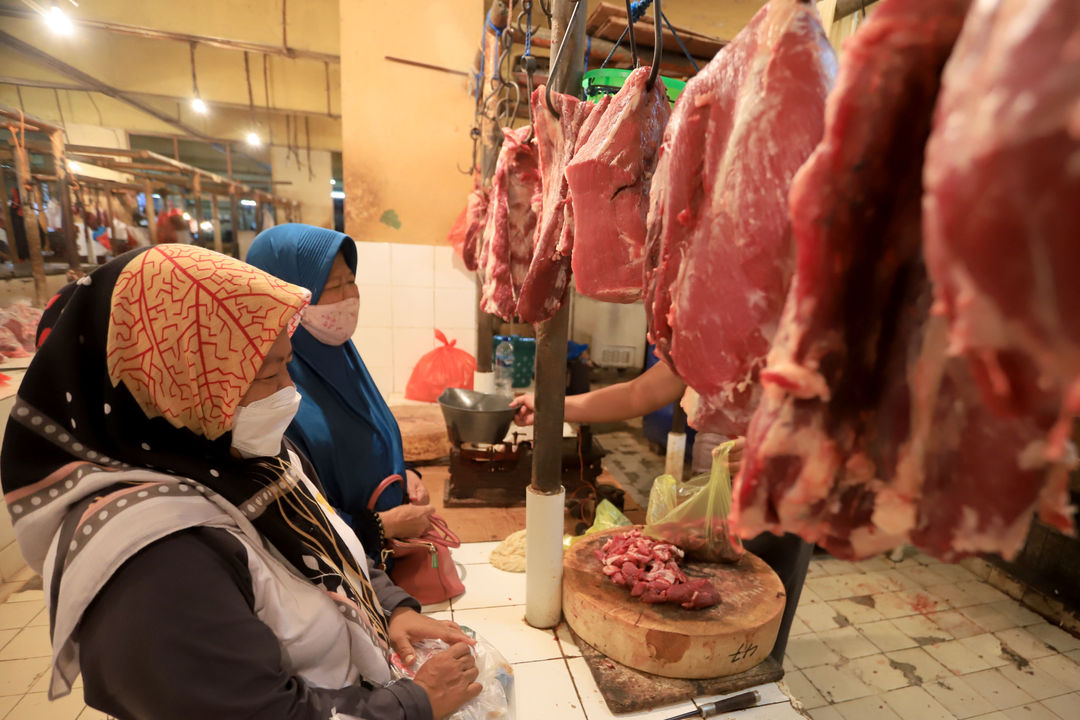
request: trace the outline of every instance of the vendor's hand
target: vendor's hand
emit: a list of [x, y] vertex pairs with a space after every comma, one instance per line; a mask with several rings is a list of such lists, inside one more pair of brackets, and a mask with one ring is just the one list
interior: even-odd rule
[[421, 479], [413, 474], [407, 474], [406, 479], [408, 495], [410, 502], [417, 505], [428, 505], [430, 502], [430, 496]]
[[526, 426], [533, 425], [535, 420], [535, 396], [532, 394], [524, 394], [514, 398], [510, 403], [510, 407], [517, 408], [517, 412], [514, 418], [514, 423], [520, 426]]
[[477, 682], [478, 672], [473, 656], [468, 645], [462, 642], [453, 645], [447, 650], [433, 656], [421, 666], [413, 680], [427, 692], [435, 720], [441, 720], [457, 710], [464, 704], [479, 695], [482, 690], [481, 684]]
[[429, 505], [404, 504], [389, 510], [378, 513], [383, 525], [386, 538], [407, 538], [420, 536], [431, 527], [430, 518], [435, 509]]

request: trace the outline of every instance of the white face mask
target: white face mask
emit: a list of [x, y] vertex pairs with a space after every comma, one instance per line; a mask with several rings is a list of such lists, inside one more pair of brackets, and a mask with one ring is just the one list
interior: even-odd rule
[[324, 344], [336, 346], [341, 345], [350, 339], [355, 332], [358, 320], [359, 298], [353, 298], [335, 303], [324, 305], [310, 305], [305, 308], [301, 322], [302, 326], [318, 340]]
[[280, 454], [284, 432], [294, 417], [300, 406], [301, 398], [295, 387], [290, 385], [267, 397], [236, 409], [233, 420], [232, 437], [231, 446], [245, 458], [256, 457], [272, 457]]

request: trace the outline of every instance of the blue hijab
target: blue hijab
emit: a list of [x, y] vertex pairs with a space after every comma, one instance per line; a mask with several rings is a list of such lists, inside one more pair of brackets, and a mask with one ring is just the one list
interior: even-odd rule
[[[396, 422], [351, 340], [340, 346], [324, 345], [301, 326], [292, 337], [293, 359], [287, 368], [302, 398], [299, 411], [285, 434], [311, 459], [331, 503], [348, 523], [353, 524], [353, 515], [364, 516], [369, 498], [381, 481], [391, 474], [406, 474], [401, 435]], [[358, 257], [353, 239], [341, 232], [300, 224], [283, 224], [258, 234], [247, 254], [247, 262], [279, 278], [311, 290], [313, 304], [317, 304], [337, 254], [341, 251], [350, 269], [355, 273]], [[406, 501], [398, 483], [381, 494], [375, 509], [383, 512]]]

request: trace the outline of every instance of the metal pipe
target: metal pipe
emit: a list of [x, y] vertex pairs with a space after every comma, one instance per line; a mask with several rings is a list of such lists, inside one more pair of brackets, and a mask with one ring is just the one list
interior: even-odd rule
[[[560, 113], [554, 108], [551, 99], [552, 86], [557, 83], [564, 86], [566, 85], [564, 76], [563, 82], [559, 83], [558, 76], [558, 68], [568, 40], [570, 31], [574, 26], [581, 0], [574, 0], [574, 4], [559, 46], [554, 59], [549, 69], [549, 81], [545, 89], [545, 98], [547, 106], [552, 115], [557, 119], [561, 117]], [[553, 38], [558, 36], [553, 26]], [[571, 94], [580, 95], [579, 89]], [[583, 69], [583, 58], [580, 62]]]

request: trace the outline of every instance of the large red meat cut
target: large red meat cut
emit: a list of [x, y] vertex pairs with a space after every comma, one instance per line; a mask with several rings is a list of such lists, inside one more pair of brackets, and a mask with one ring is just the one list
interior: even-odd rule
[[461, 253], [463, 261], [467, 269], [475, 272], [478, 268], [481, 242], [486, 222], [488, 209], [488, 191], [477, 182], [470, 194], [461, 220], [463, 227], [461, 231], [463, 235]]
[[504, 138], [493, 177], [488, 218], [484, 230], [480, 267], [482, 279], [481, 310], [511, 321], [516, 311], [517, 298], [525, 269], [531, 256], [536, 227], [540, 181], [535, 143], [529, 141], [530, 127], [526, 126], [516, 130], [504, 129]]
[[736, 482], [731, 522], [745, 538], [766, 530], [797, 533], [840, 557], [864, 557], [907, 541], [948, 561], [981, 551], [1013, 556], [1023, 545], [1032, 512], [1052, 494], [1060, 503], [1065, 474], [1059, 466], [1048, 471], [1040, 455], [1039, 429], [1025, 419], [999, 419], [985, 408], [962, 362], [947, 357], [944, 320], [931, 315], [931, 291], [922, 257], [921, 208], [923, 153], [944, 65], [962, 25], [969, 0], [884, 0], [846, 47], [836, 90], [828, 101], [825, 138], [795, 178], [791, 192], [791, 216], [798, 249], [797, 269], [766, 369], [760, 374], [765, 390], [750, 427], [742, 468]]
[[652, 186], [646, 243], [646, 307], [650, 320], [650, 334], [659, 354], [701, 397], [691, 424], [699, 430], [742, 435], [752, 411], [758, 372], [763, 365], [784, 303], [794, 265], [794, 249], [786, 210], [791, 179], [822, 137], [825, 99], [835, 74], [835, 57], [813, 5], [791, 0], [772, 0], [688, 85], [680, 97], [666, 132]]
[[603, 112], [609, 98], [596, 105], [562, 93], [552, 93], [552, 103], [561, 116], [557, 118], [550, 113], [545, 100], [545, 89], [542, 85], [534, 91], [531, 102], [543, 190], [541, 213], [538, 219], [532, 260], [523, 282], [516, 312], [524, 322], [536, 323], [551, 318], [565, 300], [569, 286], [573, 230], [572, 212], [564, 170], [598, 118], [589, 121], [594, 111]]
[[1043, 427], [1052, 427], [1047, 451], [1052, 459], [1063, 458], [1074, 419], [1080, 412], [1080, 239], [1080, 2], [1073, 0], [976, 0], [946, 69], [927, 154], [925, 174], [925, 252], [939, 307], [950, 320], [950, 349], [966, 357], [986, 402], [1001, 413], [1032, 418]]
[[604, 301], [626, 303], [639, 299], [642, 295], [646, 216], [648, 209], [648, 196], [660, 144], [672, 109], [662, 80], [656, 81], [651, 91], [646, 90], [650, 67], [642, 67], [632, 72], [603, 113], [593, 112], [598, 121], [565, 170], [574, 216], [574, 248], [572, 256], [573, 276], [578, 293]]

